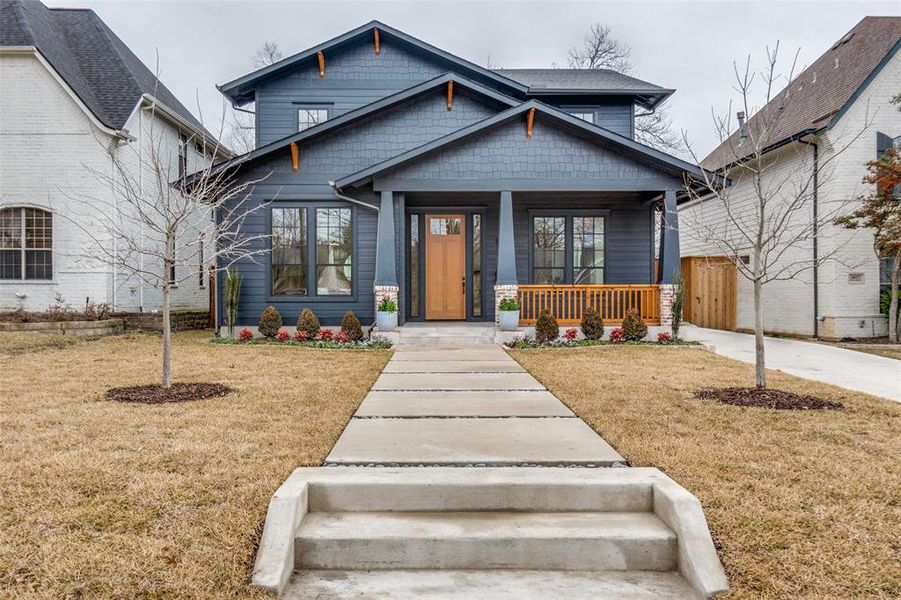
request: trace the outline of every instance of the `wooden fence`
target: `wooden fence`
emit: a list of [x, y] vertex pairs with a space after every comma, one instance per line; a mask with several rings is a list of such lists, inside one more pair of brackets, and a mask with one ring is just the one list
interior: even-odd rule
[[521, 325], [533, 325], [542, 311], [548, 308], [560, 325], [580, 323], [585, 307], [594, 306], [606, 324], [619, 324], [628, 310], [635, 308], [648, 325], [657, 325], [660, 321], [660, 302], [659, 287], [655, 285], [519, 285], [518, 294], [521, 307], [520, 321]]

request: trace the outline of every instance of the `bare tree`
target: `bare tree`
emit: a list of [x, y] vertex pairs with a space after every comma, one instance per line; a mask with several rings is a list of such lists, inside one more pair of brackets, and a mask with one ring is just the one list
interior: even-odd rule
[[[822, 139], [803, 139], [778, 149], [774, 147], [793, 131], [786, 119], [795, 114], [793, 108], [799, 88], [793, 80], [797, 63], [796, 53], [783, 80], [778, 44], [766, 50], [766, 66], [758, 73], [752, 70], [750, 55], [743, 67], [734, 64], [735, 82], [741, 108], [738, 129], [734, 130], [731, 124], [732, 104], [724, 116], [713, 115], [716, 132], [722, 143], [715, 158], [717, 174], [732, 181], [733, 186], [723, 186], [718, 178], [704, 171], [706, 189], [701, 193], [686, 186], [689, 197], [703, 204], [680, 212], [682, 237], [689, 237], [735, 260], [738, 273], [753, 284], [756, 387], [766, 388], [763, 289], [772, 282], [797, 279], [829, 261], [838, 261], [837, 254], [845, 244], [835, 239], [827, 249], [820, 243], [815, 259], [812, 250], [819, 232], [831, 225], [847, 211], [850, 202], [843, 199], [817, 203], [817, 190], [827, 187], [833, 176], [833, 162], [865, 131], [849, 132], [825, 145]], [[742, 120], [759, 97], [763, 107], [746, 123]], [[820, 145], [830, 147], [825, 156], [813, 157]], [[683, 133], [687, 149], [696, 163], [700, 161]], [[783, 81], [789, 82], [781, 92], [775, 93]]]
[[[570, 48], [568, 55], [569, 67], [581, 69], [609, 69], [631, 76], [636, 70], [630, 60], [631, 48], [626, 44], [615, 38], [609, 26], [601, 23], [594, 23], [584, 37], [582, 45]], [[635, 136], [638, 141], [659, 149], [670, 152], [679, 152], [684, 149], [682, 137], [672, 129], [672, 118], [666, 107], [650, 111], [635, 111]]]
[[[82, 191], [61, 190], [78, 208], [67, 218], [83, 232], [89, 242], [80, 256], [108, 266], [161, 292], [162, 334], [163, 351], [161, 386], [166, 389], [172, 385], [170, 294], [179, 284], [204, 275], [210, 262], [221, 272], [241, 260], [254, 260], [257, 255], [267, 252], [268, 244], [260, 243], [269, 235], [247, 234], [243, 226], [246, 219], [267, 205], [250, 201], [253, 189], [265, 177], [237, 182], [227, 169], [214, 167], [212, 159], [218, 155], [218, 142], [195, 135], [177, 144], [156, 126], [156, 106], [150, 108], [149, 128], [137, 141], [141, 148], [106, 146], [112, 162], [112, 171], [85, 168], [98, 183], [95, 189], [111, 191], [108, 195], [86, 195]], [[201, 170], [188, 177], [187, 147], [193, 145], [203, 152], [203, 163], [196, 166]]]
[[[224, 141], [227, 146], [240, 155], [251, 151], [256, 147], [255, 126], [255, 115], [250, 111], [233, 108], [227, 132]], [[284, 57], [276, 42], [267, 41], [252, 55], [252, 62], [254, 69], [259, 69], [280, 61]]]

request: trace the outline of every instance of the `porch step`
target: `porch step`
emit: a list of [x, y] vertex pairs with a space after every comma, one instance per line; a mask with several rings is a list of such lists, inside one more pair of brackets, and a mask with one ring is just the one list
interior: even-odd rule
[[669, 571], [676, 567], [676, 538], [657, 517], [650, 513], [589, 513], [583, 512], [541, 513], [491, 512], [340, 512], [336, 513], [309, 513], [302, 523], [296, 539], [295, 566], [299, 568], [328, 569], [490, 569], [611, 570]]
[[495, 328], [493, 323], [461, 323], [431, 324], [409, 323], [398, 329], [400, 336], [399, 345], [416, 345], [465, 346], [487, 344], [495, 344]]

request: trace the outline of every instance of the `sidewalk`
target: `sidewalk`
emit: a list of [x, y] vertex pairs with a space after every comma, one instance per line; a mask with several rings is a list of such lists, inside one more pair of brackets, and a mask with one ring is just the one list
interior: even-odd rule
[[608, 444], [499, 347], [492, 345], [476, 345], [464, 348], [400, 346], [342, 434], [325, 462], [329, 465], [378, 465], [509, 466], [532, 465], [557, 466], [608, 466], [625, 461]]
[[[901, 361], [893, 359], [796, 339], [765, 337], [766, 368], [779, 370], [794, 375], [901, 402]], [[755, 362], [754, 335], [702, 328], [686, 325], [679, 332], [687, 339], [696, 340], [713, 346], [717, 354], [752, 364]]]

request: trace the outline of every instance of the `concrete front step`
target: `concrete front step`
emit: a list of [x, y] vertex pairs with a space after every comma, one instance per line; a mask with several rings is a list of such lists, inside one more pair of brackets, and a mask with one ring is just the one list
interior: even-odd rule
[[296, 567], [319, 569], [511, 569], [670, 571], [676, 567], [676, 538], [657, 517], [650, 513], [578, 513], [455, 512], [342, 512], [309, 514], [298, 531], [295, 549]]
[[367, 395], [354, 416], [359, 417], [544, 417], [575, 417], [574, 413], [547, 391], [534, 390], [532, 391], [371, 391]]
[[591, 600], [692, 600], [698, 597], [677, 573], [620, 571], [594, 572], [515, 570], [448, 570], [404, 571], [388, 570], [364, 571], [310, 570], [297, 573], [287, 587], [283, 598], [290, 600], [306, 600], [311, 598], [337, 600], [368, 598], [383, 600], [410, 600], [415, 599], [446, 600], [488, 600], [537, 598], [544, 599]]

